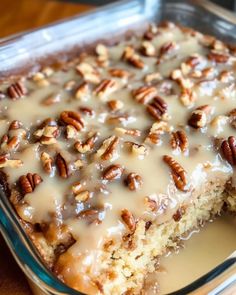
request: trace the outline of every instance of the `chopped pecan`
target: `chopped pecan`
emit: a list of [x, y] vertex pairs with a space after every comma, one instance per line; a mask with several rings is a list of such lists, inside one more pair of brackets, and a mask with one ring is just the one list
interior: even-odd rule
[[42, 152], [41, 157], [41, 159], [43, 166], [44, 171], [49, 174], [52, 172], [52, 161], [53, 161], [51, 157], [50, 157], [48, 153], [44, 152]]
[[188, 124], [192, 127], [196, 129], [205, 127], [207, 125], [208, 121], [208, 115], [209, 115], [211, 111], [211, 107], [208, 105], [203, 105], [194, 110], [191, 115], [188, 121]]
[[11, 122], [9, 126], [9, 130], [8, 128], [9, 132], [11, 130], [16, 130], [21, 128], [22, 127], [22, 123], [20, 121], [16, 120], [15, 120]]
[[160, 97], [156, 96], [157, 97], [154, 97], [153, 101], [147, 105], [147, 110], [150, 115], [154, 118], [159, 121], [162, 119], [163, 119], [163, 115], [165, 115], [167, 111], [168, 106], [167, 105], [165, 101]]
[[184, 206], [181, 206], [172, 217], [173, 217], [174, 221], [176, 222], [180, 221], [183, 215], [185, 214], [186, 210]]
[[167, 122], [163, 121], [158, 121], [160, 122], [155, 122], [152, 126], [150, 130], [148, 135], [145, 140], [145, 143], [151, 143], [156, 145], [160, 143], [160, 135], [165, 134], [163, 133], [168, 132], [170, 131], [170, 127], [169, 127]]
[[13, 168], [17, 168], [21, 166], [22, 166], [23, 162], [21, 160], [13, 159], [9, 159], [7, 155], [1, 155], [0, 158], [0, 168], [9, 167]]
[[95, 114], [94, 110], [90, 109], [92, 108], [85, 107], [81, 107], [79, 108], [80, 112], [84, 113], [86, 115], [90, 116], [94, 116], [94, 112]]
[[103, 44], [99, 43], [99, 45], [98, 43], [95, 49], [96, 53], [98, 56], [102, 56], [108, 58], [108, 48]]
[[[117, 136], [113, 136], [109, 138], [109, 144], [107, 141], [106, 143], [108, 143], [108, 144], [105, 151], [104, 152], [101, 156], [101, 159], [104, 160], [110, 160], [112, 157], [119, 143], [119, 139]], [[105, 140], [104, 142], [105, 144]]]
[[16, 136], [9, 137], [9, 136], [5, 134], [1, 139], [1, 149], [6, 152], [8, 152], [12, 150], [16, 150], [19, 146], [20, 142], [18, 137]]
[[78, 192], [75, 196], [75, 200], [78, 202], [86, 202], [90, 197], [90, 192], [87, 190], [82, 191]]
[[79, 141], [77, 141], [74, 145], [75, 149], [79, 152], [83, 154], [89, 152], [93, 149], [94, 145], [96, 142], [98, 138], [98, 134], [96, 133], [91, 136], [83, 143]]
[[101, 98], [106, 96], [117, 90], [117, 86], [118, 86], [115, 80], [109, 79], [105, 79], [95, 88], [94, 93], [100, 97], [102, 97]]
[[131, 145], [131, 150], [132, 154], [139, 157], [143, 157], [147, 155], [148, 154], [148, 150], [147, 147], [143, 146], [145, 145], [135, 143], [133, 142], [129, 142]]
[[160, 81], [164, 78], [162, 76], [159, 72], [156, 72], [148, 74], [145, 76], [145, 82], [150, 83], [154, 81]]
[[186, 134], [185, 131], [181, 130], [177, 130], [179, 131], [173, 132], [171, 134], [171, 141], [170, 139], [171, 147], [174, 149], [178, 149], [178, 148], [183, 152], [185, 152], [187, 150], [188, 146], [188, 139]]
[[60, 102], [61, 98], [61, 95], [59, 94], [52, 94], [48, 96], [42, 100], [41, 104], [47, 106], [49, 106]]
[[101, 223], [101, 220], [99, 218], [98, 213], [99, 215], [99, 210], [95, 209], [86, 209], [88, 210], [83, 210], [83, 211], [79, 213], [78, 217], [81, 218], [85, 219], [88, 223], [89, 225], [91, 224], [95, 224], [93, 223], [97, 224]]
[[115, 130], [118, 134], [122, 135], [123, 134], [127, 135], [132, 136], [138, 137], [141, 136], [141, 131], [137, 129], [127, 129], [119, 127], [116, 127]]
[[57, 170], [58, 168], [58, 172], [60, 176], [60, 177], [64, 178], [68, 178], [69, 174], [69, 171], [68, 166], [65, 159], [63, 157], [59, 152], [56, 156], [55, 162], [56, 164]]
[[78, 133], [78, 132], [75, 127], [71, 125], [67, 125], [66, 128], [66, 138], [69, 139], [75, 139], [77, 137]]
[[124, 169], [122, 168], [123, 167], [117, 164], [113, 164], [115, 165], [111, 165], [107, 167], [103, 173], [102, 178], [105, 180], [112, 181], [118, 179], [120, 179], [123, 173]]
[[121, 217], [124, 222], [128, 228], [132, 233], [135, 231], [136, 227], [136, 222], [134, 216], [129, 210], [125, 209], [123, 209], [121, 213]]
[[173, 41], [167, 41], [165, 44], [164, 43], [160, 49], [160, 55], [161, 57], [172, 52], [178, 48], [177, 44]]
[[78, 65], [77, 65], [76, 69], [80, 75], [84, 78], [85, 81], [90, 82], [96, 84], [98, 84], [100, 81], [100, 77], [99, 72], [96, 70], [97, 69], [88, 63], [83, 62]]
[[184, 106], [189, 106], [193, 104], [193, 103], [196, 99], [195, 93], [190, 89], [188, 88], [183, 88], [181, 91], [180, 97], [179, 98], [181, 102]]
[[88, 99], [89, 95], [89, 86], [87, 82], [83, 82], [83, 83], [79, 85], [75, 91], [75, 98], [80, 100], [84, 100], [83, 101]]
[[227, 63], [227, 62], [229, 59], [229, 55], [226, 54], [213, 51], [211, 51], [208, 55], [208, 59], [217, 63]]
[[176, 187], [180, 190], [182, 191], [186, 191], [187, 178], [186, 173], [186, 172], [182, 166], [170, 156], [166, 155], [164, 155], [163, 158], [164, 162], [170, 167], [172, 176]]
[[157, 93], [157, 89], [155, 87], [151, 86], [142, 86], [132, 91], [133, 97], [134, 97], [136, 101], [142, 104], [147, 104]]
[[221, 145], [221, 151], [223, 156], [232, 166], [236, 165], [236, 138], [233, 136], [231, 136], [227, 138], [229, 139], [223, 141]]
[[147, 41], [143, 41], [141, 45], [141, 46], [140, 50], [143, 55], [150, 57], [155, 56], [156, 52], [156, 50], [154, 46], [151, 42]]
[[137, 68], [142, 69], [144, 68], [144, 63], [141, 59], [139, 55], [135, 52], [134, 48], [130, 46], [127, 46], [124, 51], [122, 57], [122, 59], [126, 61], [130, 64]]
[[23, 96], [27, 94], [27, 90], [22, 82], [17, 82], [11, 85], [7, 88], [7, 94], [8, 94], [10, 98], [14, 100], [15, 99], [21, 98]]
[[158, 31], [158, 29], [156, 25], [154, 24], [150, 24], [148, 27], [148, 28], [145, 32], [143, 36], [144, 38], [145, 39], [150, 41], [151, 40], [157, 35]]
[[124, 105], [122, 101], [118, 100], [111, 100], [107, 102], [107, 106], [113, 111], [116, 111], [122, 109]]
[[74, 80], [70, 80], [66, 82], [63, 87], [66, 91], [70, 91], [73, 90], [76, 85], [76, 81]]
[[60, 116], [61, 121], [65, 123], [67, 125], [71, 125], [76, 128], [77, 131], [79, 131], [84, 128], [84, 122], [79, 113], [72, 111], [65, 111], [61, 113]]
[[229, 114], [228, 113], [229, 117], [229, 120], [232, 127], [236, 129], [236, 108], [232, 110], [231, 110]]
[[141, 187], [143, 183], [142, 177], [136, 173], [129, 173], [124, 182], [125, 182], [125, 183], [128, 187], [130, 190], [135, 191], [141, 188]]
[[158, 207], [157, 202], [149, 197], [145, 197], [144, 202], [145, 200], [145, 206], [146, 206], [148, 210], [153, 212], [157, 210]]
[[123, 69], [119, 69], [115, 68], [114, 69], [110, 69], [109, 72], [112, 77], [121, 78], [129, 78], [131, 75], [131, 73]]
[[43, 181], [41, 177], [37, 174], [28, 173], [27, 175], [22, 175], [19, 179], [19, 185], [21, 190], [24, 196], [25, 195], [29, 193], [32, 193], [37, 185], [38, 185]]
[[103, 141], [102, 145], [97, 152], [98, 156], [100, 156], [102, 160], [108, 160], [112, 159], [112, 158], [116, 152], [117, 147], [119, 142], [119, 138], [118, 137], [114, 135], [109, 137]]

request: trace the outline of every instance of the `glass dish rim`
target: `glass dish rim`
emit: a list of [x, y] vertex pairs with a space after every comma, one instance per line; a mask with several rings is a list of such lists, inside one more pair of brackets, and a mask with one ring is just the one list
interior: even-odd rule
[[[42, 290], [48, 294], [61, 294], [82, 295], [84, 294], [69, 287], [62, 282], [51, 272], [47, 269], [36, 249], [23, 229], [10, 203], [7, 198], [6, 194], [0, 191], [0, 229], [14, 257], [26, 275], [35, 283], [39, 285]], [[123, 0], [113, 4], [109, 4], [102, 7], [65, 20], [55, 22], [55, 23], [32, 30], [1, 39], [0, 42], [0, 48], [8, 44], [12, 44], [22, 38], [41, 31], [48, 28], [53, 28], [74, 20], [85, 18], [96, 13], [102, 13], [110, 8], [119, 7], [128, 3], [135, 2], [139, 2], [144, 4], [150, 0], [131, 0], [133, 1]], [[228, 259], [211, 271], [200, 278], [181, 289], [167, 295], [179, 295], [196, 290], [221, 274], [227, 269], [236, 263], [236, 257]], [[179, 3], [186, 3], [192, 5], [201, 5], [201, 7], [213, 13], [222, 17], [222, 11], [226, 12], [224, 15], [227, 21], [232, 21], [236, 25], [236, 16], [220, 7], [205, 0], [198, 1], [194, 0], [190, 1], [178, 0]]]

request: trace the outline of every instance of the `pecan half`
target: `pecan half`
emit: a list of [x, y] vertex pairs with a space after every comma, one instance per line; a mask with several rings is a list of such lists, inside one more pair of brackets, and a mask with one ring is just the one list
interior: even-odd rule
[[143, 183], [142, 177], [136, 173], [129, 173], [124, 182], [125, 182], [125, 183], [131, 191], [135, 191], [141, 188], [141, 187]]
[[164, 155], [163, 158], [164, 162], [170, 167], [172, 176], [176, 187], [180, 190], [182, 191], [186, 191], [187, 177], [186, 172], [182, 166], [175, 160], [170, 156], [166, 155]]
[[44, 152], [42, 152], [41, 157], [41, 159], [43, 166], [44, 171], [49, 174], [52, 172], [52, 161], [53, 161], [51, 157], [50, 157], [48, 153]]
[[21, 98], [23, 96], [27, 93], [27, 89], [25, 87], [22, 82], [17, 82], [11, 85], [7, 88], [7, 94], [8, 94], [10, 98], [14, 100], [15, 99]]
[[103, 173], [102, 178], [105, 180], [112, 181], [118, 179], [120, 179], [122, 175], [124, 170], [120, 165], [116, 164], [112, 165], [109, 165], [111, 166], [107, 167]]
[[57, 170], [58, 168], [58, 172], [60, 176], [60, 177], [64, 178], [68, 178], [69, 175], [68, 166], [65, 159], [63, 157], [59, 152], [56, 156], [55, 162], [56, 164]]
[[157, 97], [154, 97], [153, 101], [147, 105], [147, 110], [150, 115], [155, 119], [159, 121], [162, 119], [164, 114], [166, 114], [168, 106], [167, 105], [165, 101], [160, 97], [156, 96]]
[[208, 115], [209, 115], [211, 111], [211, 107], [209, 105], [199, 106], [196, 110], [195, 109], [192, 113], [188, 121], [188, 125], [196, 129], [205, 127], [207, 125], [208, 121]]
[[79, 113], [72, 111], [65, 111], [61, 113], [60, 116], [61, 121], [65, 123], [67, 125], [71, 125], [76, 128], [77, 131], [79, 131], [84, 128], [84, 122]]
[[109, 79], [105, 79], [95, 88], [94, 93], [100, 97], [102, 97], [101, 98], [106, 96], [117, 90], [117, 86], [118, 86], [115, 80]]
[[236, 165], [236, 138], [233, 136], [231, 136], [227, 138], [229, 139], [223, 141], [221, 145], [221, 151], [223, 156], [232, 166], [235, 165]]
[[27, 175], [23, 175], [20, 177], [18, 182], [21, 190], [24, 196], [25, 195], [29, 193], [32, 193], [37, 185], [38, 185], [43, 181], [41, 177], [37, 174], [28, 173]]
[[132, 94], [136, 101], [142, 104], [146, 104], [153, 98], [154, 98], [157, 93], [157, 89], [155, 87], [151, 86], [142, 86], [132, 91]]
[[172, 148], [174, 149], [178, 149], [178, 148], [183, 152], [185, 152], [188, 148], [188, 139], [186, 134], [185, 131], [181, 130], [174, 132], [171, 133], [171, 138], [170, 143]]
[[229, 114], [228, 113], [230, 123], [232, 127], [236, 129], [236, 108], [232, 110], [231, 110]]
[[123, 209], [121, 213], [121, 217], [123, 221], [131, 232], [133, 233], [135, 231], [136, 227], [136, 222], [134, 216], [129, 210], [125, 209]]

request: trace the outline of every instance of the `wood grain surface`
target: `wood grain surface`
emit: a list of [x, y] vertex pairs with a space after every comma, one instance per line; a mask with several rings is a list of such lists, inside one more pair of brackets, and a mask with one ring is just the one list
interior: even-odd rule
[[[0, 0], [0, 38], [23, 31], [35, 28], [81, 13], [91, 8], [91, 6], [52, 0]], [[23, 274], [15, 262], [2, 237], [0, 235], [0, 295], [33, 295]]]

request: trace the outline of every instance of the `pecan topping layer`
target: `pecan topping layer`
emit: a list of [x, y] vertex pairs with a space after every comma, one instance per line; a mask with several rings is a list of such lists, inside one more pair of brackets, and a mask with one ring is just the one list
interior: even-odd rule
[[123, 173], [124, 169], [120, 165], [116, 164], [117, 165], [111, 165], [105, 169], [105, 171], [103, 173], [102, 178], [105, 180], [111, 181], [115, 180], [120, 179]]
[[167, 107], [168, 107], [165, 101], [160, 97], [155, 97], [152, 102], [147, 105], [147, 110], [150, 115], [154, 118], [159, 121], [163, 118], [163, 116], [167, 111]]
[[185, 131], [181, 130], [174, 132], [171, 133], [171, 141], [170, 139], [171, 147], [174, 149], [178, 149], [179, 147], [181, 151], [184, 152], [188, 149], [188, 139]]
[[143, 184], [143, 180], [142, 180], [141, 176], [136, 173], [132, 173], [128, 174], [128, 175], [125, 180], [125, 183], [131, 191], [135, 191], [141, 188], [142, 184]]
[[170, 167], [172, 176], [175, 184], [178, 189], [182, 191], [186, 191], [187, 179], [186, 171], [184, 169], [179, 163], [170, 156], [166, 155], [164, 155], [163, 158], [164, 162]]
[[230, 136], [228, 139], [223, 141], [221, 145], [221, 149], [223, 156], [232, 166], [236, 165], [236, 138], [234, 136]]
[[61, 121], [65, 123], [67, 125], [72, 125], [78, 131], [79, 131], [84, 128], [84, 122], [79, 113], [72, 111], [65, 111], [61, 113], [60, 117]]
[[131, 232], [133, 233], [135, 231], [136, 227], [136, 222], [134, 217], [132, 213], [128, 210], [127, 209], [123, 209], [121, 215], [121, 217], [123, 221]]
[[68, 166], [65, 159], [63, 157], [59, 152], [56, 156], [55, 162], [58, 170], [58, 172], [60, 176], [60, 177], [64, 178], [68, 178], [69, 175]]
[[29, 193], [32, 193], [37, 185], [38, 185], [43, 181], [41, 177], [37, 174], [28, 173], [27, 175], [22, 175], [19, 179], [19, 185], [21, 190], [24, 196], [25, 195]]
[[22, 82], [17, 82], [8, 87], [7, 91], [7, 95], [8, 94], [10, 98], [14, 100], [15, 99], [21, 98], [23, 96], [27, 94], [27, 90], [23, 84]]

